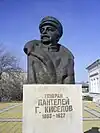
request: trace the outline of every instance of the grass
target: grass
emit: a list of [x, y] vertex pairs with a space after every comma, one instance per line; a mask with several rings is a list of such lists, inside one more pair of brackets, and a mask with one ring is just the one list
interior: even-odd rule
[[[0, 133], [22, 133], [22, 122], [0, 122]], [[0, 114], [0, 118], [22, 118], [22, 106], [18, 106], [20, 107], [16, 107], [5, 112]], [[100, 128], [100, 120], [96, 121], [98, 120], [94, 121], [83, 121], [83, 128], [84, 132], [87, 131], [93, 127], [96, 127]], [[88, 106], [90, 108], [96, 109], [97, 111], [100, 110], [99, 106], [98, 109], [95, 104], [96, 103], [90, 102], [84, 102], [84, 105]], [[94, 116], [86, 111], [83, 111], [83, 116], [86, 117], [94, 118]], [[1, 106], [2, 104], [2, 109], [4, 106], [4, 108], [8, 106], [12, 106], [11, 105], [16, 103], [0, 103]], [[84, 106], [83, 107], [84, 109]]]
[[0, 103], [0, 109], [3, 109], [9, 106], [15, 105], [17, 103]]
[[87, 131], [93, 127], [97, 127], [100, 128], [100, 120], [98, 121], [84, 121], [83, 124], [83, 128], [84, 132]]
[[[22, 118], [22, 106], [17, 106], [19, 107], [16, 107], [5, 112], [0, 114], [0, 118]], [[96, 117], [86, 111], [83, 111], [83, 117], [93, 117], [91, 118]]]
[[0, 133], [22, 133], [22, 123], [20, 122], [0, 122]]
[[91, 109], [94, 109], [98, 111], [99, 113], [100, 111], [100, 107], [99, 107], [93, 102], [84, 102], [84, 106], [85, 105]]
[[86, 117], [93, 118], [95, 117], [95, 116], [86, 111], [83, 111], [83, 117], [88, 118]]
[[[83, 128], [84, 132], [87, 131], [93, 127], [97, 127], [100, 128], [100, 119], [96, 121], [95, 120], [91, 121], [84, 121], [83, 124]], [[88, 106], [90, 109], [94, 109], [100, 112], [100, 107], [97, 107], [95, 103], [90, 101], [85, 101], [83, 104], [83, 109], [84, 107], [84, 106]], [[86, 111], [83, 111], [83, 117], [89, 117], [93, 118], [94, 116]]]
[[[0, 133], [22, 133], [22, 123], [20, 122], [0, 122]], [[84, 132], [87, 131], [93, 127], [97, 127], [100, 128], [100, 121], [84, 121], [83, 124], [83, 130]]]
[[16, 107], [7, 111], [0, 114], [0, 118], [22, 118], [22, 106], [17, 106], [19, 107]]

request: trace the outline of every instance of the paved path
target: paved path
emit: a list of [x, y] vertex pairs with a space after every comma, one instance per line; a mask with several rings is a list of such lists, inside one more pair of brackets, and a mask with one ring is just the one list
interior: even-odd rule
[[100, 118], [94, 117], [96, 118], [87, 117], [82, 119], [84, 120], [82, 121], [100, 121]]
[[[22, 119], [20, 118], [0, 118], [0, 122], [22, 122]], [[83, 118], [83, 121], [100, 121], [100, 118], [95, 117], [97, 118], [89, 118], [85, 117], [87, 118]]]
[[0, 122], [22, 122], [22, 119], [20, 118], [0, 118]]
[[17, 103], [17, 104], [10, 106], [9, 106], [6, 108], [0, 110], [0, 113], [2, 113], [9, 110], [14, 108], [18, 106], [21, 106], [23, 104], [21, 103]]
[[89, 107], [85, 106], [84, 105], [84, 110], [88, 112], [96, 117], [98, 117], [100, 120], [100, 112], [95, 110], [96, 109], [90, 109]]

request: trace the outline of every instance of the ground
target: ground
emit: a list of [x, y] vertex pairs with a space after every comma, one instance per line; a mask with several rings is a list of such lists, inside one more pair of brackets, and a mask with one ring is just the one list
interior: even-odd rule
[[[0, 103], [0, 133], [22, 133], [22, 103]], [[85, 101], [87, 102], [83, 102], [83, 131], [88, 133], [88, 130], [91, 130], [91, 128], [96, 127], [96, 128], [100, 128], [100, 106], [96, 104], [93, 102], [89, 102]], [[99, 133], [98, 131], [97, 133]]]

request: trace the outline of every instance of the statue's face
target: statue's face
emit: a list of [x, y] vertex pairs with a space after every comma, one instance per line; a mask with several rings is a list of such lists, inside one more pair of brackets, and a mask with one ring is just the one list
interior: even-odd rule
[[56, 27], [49, 25], [45, 25], [41, 27], [43, 28], [40, 29], [41, 37], [41, 41], [46, 45], [48, 45], [52, 43], [53, 44], [57, 43], [58, 39], [59, 32], [58, 31]]

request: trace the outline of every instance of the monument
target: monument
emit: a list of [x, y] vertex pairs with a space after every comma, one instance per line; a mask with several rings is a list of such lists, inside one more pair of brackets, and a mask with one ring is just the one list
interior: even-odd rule
[[63, 29], [62, 25], [56, 18], [49, 16], [47, 16], [42, 19], [39, 26], [40, 34], [40, 40], [33, 40], [26, 43], [24, 47], [24, 51], [27, 55], [27, 65], [28, 63], [27, 70], [27, 75], [28, 83], [31, 84], [73, 84], [75, 83], [74, 70], [74, 57], [72, 53], [66, 48], [60, 44], [58, 42], [61, 37], [63, 33]]
[[24, 93], [23, 100], [23, 133], [63, 133], [61, 132], [68, 133], [83, 133], [82, 128], [82, 102], [81, 85], [71, 85], [59, 84], [61, 85], [55, 84], [56, 85], [50, 84], [39, 84], [35, 85], [31, 84], [30, 85], [26, 84], [28, 85], [24, 85], [24, 90], [23, 95]]
[[40, 40], [33, 40], [26, 43], [24, 47], [24, 52], [26, 53], [27, 57], [27, 76], [28, 84], [24, 85], [23, 86], [23, 133], [63, 133], [61, 132], [68, 133], [82, 133], [82, 89], [81, 85], [76, 85], [75, 83], [74, 70], [74, 57], [72, 53], [66, 48], [62, 45], [58, 43], [63, 33], [63, 28], [61, 23], [56, 18], [49, 16], [47, 16], [41, 20], [39, 27], [40, 31]]

